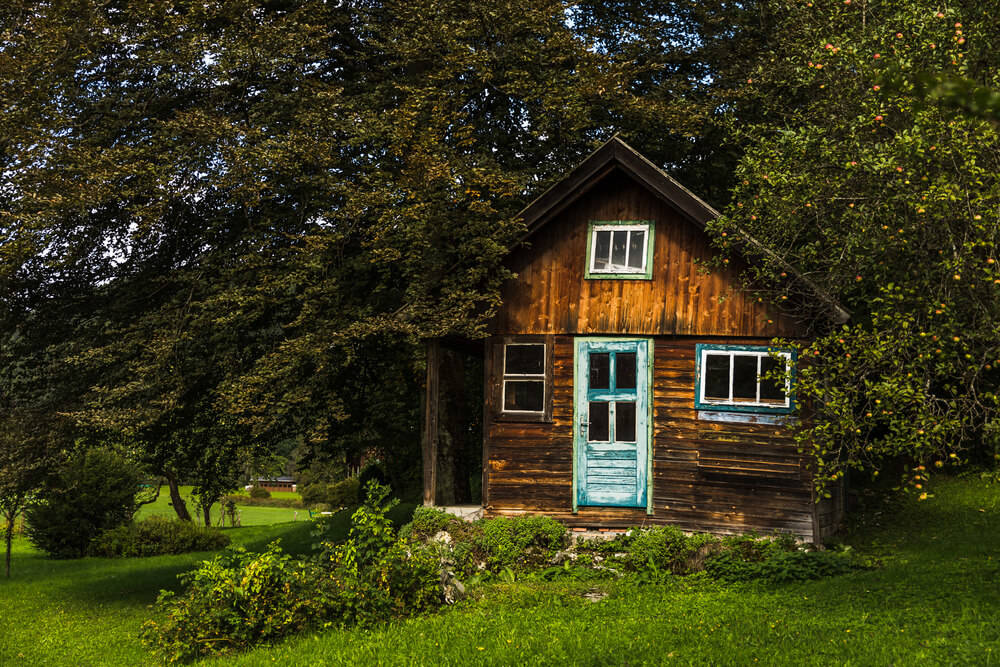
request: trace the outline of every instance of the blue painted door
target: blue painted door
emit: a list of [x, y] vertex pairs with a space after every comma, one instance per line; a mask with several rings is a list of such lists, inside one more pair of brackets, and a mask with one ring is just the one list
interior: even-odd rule
[[646, 507], [651, 408], [650, 393], [650, 345], [647, 339], [636, 340], [581, 338], [576, 341], [575, 398], [575, 462], [576, 504], [582, 506]]

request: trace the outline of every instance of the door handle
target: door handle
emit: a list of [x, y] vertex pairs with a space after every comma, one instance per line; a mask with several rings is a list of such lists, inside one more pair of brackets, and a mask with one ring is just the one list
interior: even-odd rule
[[585, 430], [590, 424], [590, 422], [588, 421], [581, 421], [579, 426], [580, 430], [580, 436], [583, 437], [586, 435]]

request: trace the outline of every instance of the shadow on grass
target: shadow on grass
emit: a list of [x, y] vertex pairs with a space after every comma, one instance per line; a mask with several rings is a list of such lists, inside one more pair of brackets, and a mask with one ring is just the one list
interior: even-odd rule
[[[48, 594], [97, 604], [112, 603], [125, 605], [152, 604], [161, 589], [178, 591], [181, 586], [177, 576], [198, 566], [201, 562], [221, 552], [197, 552], [182, 555], [119, 559], [89, 558], [70, 561], [53, 561], [38, 555], [30, 558], [34, 575], [25, 576], [25, 580], [35, 579], [45, 571], [48, 582]], [[278, 539], [283, 550], [295, 556], [309, 556], [312, 552], [314, 523], [309, 520], [287, 523], [231, 529], [224, 531], [231, 537], [233, 545], [240, 545], [250, 551], [263, 551], [272, 542]], [[327, 538], [338, 542], [348, 537], [353, 509], [345, 509], [328, 518]], [[415, 504], [398, 505], [388, 514], [397, 528], [411, 519]]]

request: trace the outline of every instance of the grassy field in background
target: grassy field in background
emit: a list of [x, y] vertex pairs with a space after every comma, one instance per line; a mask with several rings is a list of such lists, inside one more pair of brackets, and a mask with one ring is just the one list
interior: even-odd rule
[[[287, 508], [237, 505], [241, 514], [240, 525], [244, 526], [267, 525], [278, 523], [306, 520], [310, 517], [308, 510]], [[169, 490], [164, 486], [155, 502], [141, 507], [136, 518], [140, 520], [145, 517], [153, 515], [158, 515], [176, 519], [176, 514], [170, 503]], [[179, 488], [193, 517], [196, 510], [196, 503], [191, 498], [192, 486], [183, 486]], [[289, 492], [272, 492], [272, 497], [278, 498], [301, 499], [297, 493]], [[218, 502], [212, 506], [211, 515], [213, 525], [218, 526], [220, 517]], [[238, 495], [247, 495], [245, 491]], [[202, 521], [200, 515], [197, 520]]]
[[[765, 664], [770, 665], [989, 665], [1000, 658], [1000, 486], [971, 478], [935, 480], [930, 502], [907, 497], [881, 511], [868, 513], [845, 541], [856, 550], [883, 563], [880, 568], [815, 582], [774, 586], [724, 586], [700, 577], [676, 578], [663, 584], [642, 584], [633, 580], [549, 583], [528, 581], [474, 587], [470, 599], [440, 612], [372, 629], [332, 630], [208, 663], [223, 665], [511, 665]], [[151, 660], [136, 638], [143, 621], [155, 612], [148, 608], [160, 588], [176, 588], [175, 574], [193, 566], [205, 554], [128, 560], [47, 561], [18, 539], [12, 580], [0, 582], [0, 665], [149, 664]], [[307, 522], [226, 530], [235, 540], [256, 550], [278, 535], [293, 549], [304, 550], [308, 542]], [[346, 511], [335, 518], [343, 533], [349, 521]], [[595, 603], [585, 593], [607, 594]]]

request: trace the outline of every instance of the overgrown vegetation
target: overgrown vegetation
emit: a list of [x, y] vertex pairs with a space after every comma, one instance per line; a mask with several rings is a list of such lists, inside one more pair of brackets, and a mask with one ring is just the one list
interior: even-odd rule
[[321, 481], [304, 486], [301, 490], [302, 502], [306, 507], [315, 507], [319, 505], [325, 505], [332, 508], [348, 507], [357, 504], [361, 490], [360, 480], [356, 477], [349, 477], [339, 481], [330, 483]]
[[705, 534], [687, 534], [672, 525], [630, 530], [611, 539], [595, 538], [571, 543], [564, 526], [551, 518], [540, 516], [489, 519], [468, 523], [435, 508], [417, 507], [411, 524], [403, 528], [402, 534], [435, 547], [446, 570], [457, 577], [480, 581], [498, 576], [500, 580], [510, 580], [516, 576], [546, 579], [574, 578], [583, 580], [636, 576], [641, 580], [656, 580], [673, 575], [685, 575], [704, 571], [713, 578], [728, 582], [758, 580], [772, 583], [799, 581], [838, 575], [860, 568], [865, 564], [842, 551], [818, 551], [811, 545], [801, 545], [788, 534], [764, 537], [754, 535], [720, 538]]
[[351, 528], [347, 540], [338, 544], [321, 540], [317, 558], [297, 559], [283, 553], [275, 542], [259, 555], [236, 547], [181, 576], [184, 592], [163, 591], [157, 602], [166, 620], [148, 622], [144, 627], [143, 640], [166, 661], [185, 661], [207, 655], [218, 655], [277, 639], [308, 628], [339, 626], [366, 625], [430, 609], [443, 603], [438, 560], [429, 549], [416, 549], [397, 537], [391, 520], [386, 515], [396, 503], [387, 501], [388, 488], [372, 483], [365, 503], [351, 516]]
[[[828, 664], [985, 664], [1000, 651], [1000, 635], [995, 620], [1000, 613], [1000, 595], [988, 583], [997, 576], [996, 552], [1000, 549], [1000, 499], [994, 485], [976, 473], [961, 479], [940, 478], [931, 482], [936, 503], [918, 503], [913, 496], [870, 506], [844, 541], [858, 557], [883, 563], [879, 569], [857, 570], [836, 578], [777, 584], [720, 582], [705, 575], [613, 578], [605, 574], [596, 579], [573, 576], [494, 578], [472, 587], [463, 602], [440, 611], [365, 629], [335, 628], [300, 636], [218, 660], [218, 664], [256, 666], [279, 664], [465, 664], [471, 655], [479, 665], [570, 664], [582, 654], [613, 665], [627, 655], [635, 664], [661, 664], [670, 652], [675, 660], [699, 664], [823, 665]], [[0, 582], [0, 637], [0, 664], [102, 665], [147, 664], [152, 658], [137, 637], [159, 589], [177, 590], [176, 574], [197, 567], [200, 555], [159, 556], [146, 559], [50, 560], [21, 538], [14, 538], [16, 567], [10, 580]], [[299, 545], [299, 553], [310, 552], [307, 523], [227, 529], [234, 542], [259, 553], [280, 536], [283, 546]], [[346, 539], [350, 526], [346, 520], [337, 538]]]
[[88, 547], [88, 555], [107, 557], [148, 557], [169, 554], [178, 554], [196, 551], [215, 551], [228, 545], [230, 541], [228, 536], [216, 529], [198, 525], [194, 523], [152, 516], [140, 521], [120, 526], [106, 531], [91, 541]]

